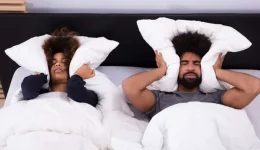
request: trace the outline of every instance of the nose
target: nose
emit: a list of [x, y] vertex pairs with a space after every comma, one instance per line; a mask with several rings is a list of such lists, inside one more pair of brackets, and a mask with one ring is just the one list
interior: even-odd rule
[[194, 65], [191, 63], [189, 63], [187, 67], [188, 71], [194, 71]]
[[55, 65], [57, 68], [57, 66], [61, 66], [59, 62], [58, 61]]

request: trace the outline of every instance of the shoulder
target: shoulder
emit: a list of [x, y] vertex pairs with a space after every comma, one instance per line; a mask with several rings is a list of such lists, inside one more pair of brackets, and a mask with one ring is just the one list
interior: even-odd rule
[[226, 90], [217, 90], [217, 91], [210, 93], [205, 93], [199, 92], [206, 96], [208, 98], [206, 99], [216, 103], [222, 104], [223, 98], [224, 93], [225, 95]]
[[200, 94], [205, 95], [215, 95], [222, 94], [226, 92], [226, 90], [216, 90], [215, 92], [207, 93], [205, 93], [201, 91], [199, 91]]

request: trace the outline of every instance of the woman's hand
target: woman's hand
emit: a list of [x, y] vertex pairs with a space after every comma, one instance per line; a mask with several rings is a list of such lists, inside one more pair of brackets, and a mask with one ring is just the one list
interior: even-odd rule
[[91, 78], [95, 76], [95, 71], [91, 69], [88, 65], [85, 64], [83, 65], [77, 70], [75, 74], [78, 75], [83, 79], [87, 79]]

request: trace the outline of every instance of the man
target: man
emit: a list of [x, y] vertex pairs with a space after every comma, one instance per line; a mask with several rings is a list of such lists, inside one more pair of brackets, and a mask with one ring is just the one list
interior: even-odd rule
[[123, 81], [123, 90], [133, 105], [134, 106], [141, 111], [147, 113], [148, 117], [152, 118], [155, 115], [164, 109], [175, 104], [194, 101], [207, 102], [221, 104], [238, 109], [241, 109], [248, 105], [260, 92], [260, 79], [246, 74], [221, 69], [224, 58], [220, 55], [213, 68], [216, 74], [217, 79], [224, 81], [234, 86], [234, 88], [224, 91], [219, 90], [213, 93], [203, 93], [198, 89], [201, 82], [201, 70], [200, 61], [204, 53], [210, 49], [211, 44], [210, 40], [204, 35], [190, 32], [186, 33], [180, 34], [173, 39], [173, 43], [177, 52], [180, 57], [180, 64], [178, 82], [178, 91], [172, 92], [151, 91], [145, 88], [155, 81], [160, 79], [166, 74], [167, 66], [161, 54], [157, 52], [155, 53], [156, 57], [157, 68], [150, 71], [141, 73], [134, 75]]
[[72, 99], [78, 102], [88, 103], [94, 107], [98, 104], [98, 98], [96, 94], [92, 91], [88, 90], [84, 87], [85, 84], [84, 79], [88, 79], [95, 76], [95, 72], [86, 65], [84, 65], [80, 68], [77, 71], [70, 79], [68, 70], [70, 62], [75, 52], [79, 46], [79, 41], [74, 37], [75, 33], [70, 31], [65, 28], [61, 28], [63, 29], [55, 31], [49, 39], [47, 39], [43, 45], [43, 48], [45, 52], [49, 68], [50, 78], [50, 89], [43, 89], [43, 85], [47, 82], [47, 76], [42, 73], [35, 73], [35, 75], [31, 75], [27, 77], [25, 77], [21, 85], [24, 98], [24, 100], [30, 100], [36, 98], [38, 95], [49, 92], [67, 92], [68, 96]]

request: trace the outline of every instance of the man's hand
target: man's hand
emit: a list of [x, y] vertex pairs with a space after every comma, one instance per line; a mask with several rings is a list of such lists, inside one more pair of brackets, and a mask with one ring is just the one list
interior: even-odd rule
[[224, 57], [220, 54], [214, 66], [213, 67], [216, 74], [217, 79], [228, 83], [234, 86], [234, 87], [226, 91], [222, 97], [222, 102], [224, 105], [238, 109], [241, 109], [245, 107], [259, 94], [260, 90], [260, 80], [257, 78], [253, 76], [246, 74], [232, 71], [228, 70], [221, 69], [224, 59]]
[[75, 74], [78, 75], [83, 79], [87, 79], [91, 78], [95, 76], [95, 71], [91, 69], [88, 65], [85, 64], [83, 65], [77, 70]]
[[163, 58], [162, 54], [156, 50], [155, 53], [156, 58], [155, 58], [158, 69], [160, 69], [160, 71], [162, 74], [160, 75], [164, 76], [166, 73], [167, 69], [167, 65]]
[[225, 56], [222, 56], [222, 53], [220, 53], [216, 62], [214, 66], [213, 67], [214, 70], [216, 75], [217, 75], [217, 71], [223, 68], [222, 67], [222, 66]]

